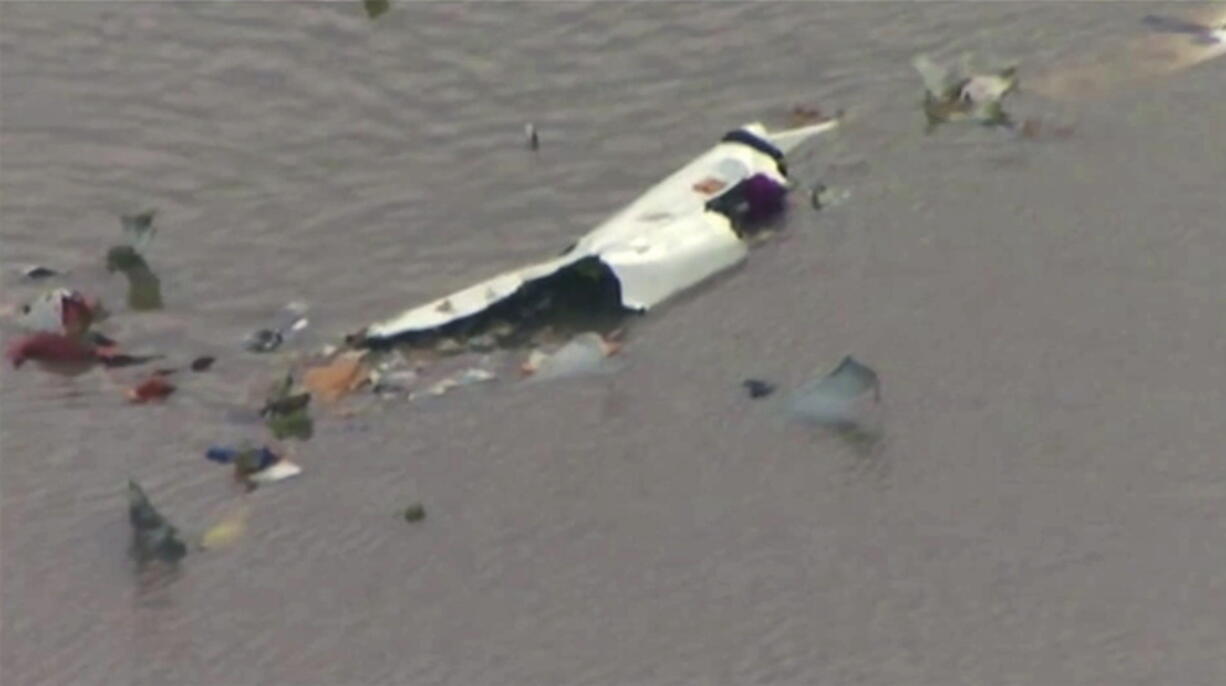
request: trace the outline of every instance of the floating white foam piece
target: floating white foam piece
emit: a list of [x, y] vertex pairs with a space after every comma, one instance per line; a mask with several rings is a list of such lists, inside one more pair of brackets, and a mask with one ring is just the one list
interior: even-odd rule
[[248, 477], [249, 480], [256, 483], [272, 483], [284, 480], [298, 475], [302, 473], [302, 469], [299, 465], [283, 458], [267, 468]]

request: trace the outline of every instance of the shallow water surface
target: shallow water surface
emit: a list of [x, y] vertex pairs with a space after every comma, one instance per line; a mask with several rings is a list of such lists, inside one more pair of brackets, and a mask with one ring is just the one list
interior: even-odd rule
[[[1, 667], [5, 684], [963, 684], [1211, 684], [1226, 681], [1226, 564], [1223, 292], [1226, 287], [1226, 63], [1220, 59], [1074, 105], [1025, 92], [1025, 77], [1143, 28], [1143, 15], [1184, 6], [1123, 3], [437, 3], [397, 6], [372, 24], [357, 3], [4, 3], [0, 11], [0, 187], [5, 301], [36, 294], [11, 268], [33, 262], [71, 271], [61, 282], [99, 295], [115, 310], [104, 331], [135, 349], [219, 359], [161, 406], [128, 406], [120, 392], [141, 370], [56, 377], [28, 367], [0, 371], [3, 468], [0, 484]], [[354, 416], [318, 407], [314, 440], [294, 447], [304, 475], [254, 492], [248, 533], [229, 549], [190, 554], [177, 578], [142, 583], [127, 560], [126, 479], [139, 478], [155, 504], [188, 534], [216, 521], [236, 497], [225, 471], [202, 458], [207, 445], [260, 434], [226, 418], [283, 370], [284, 357], [246, 354], [240, 341], [294, 299], [309, 302], [311, 327], [292, 353], [560, 248], [740, 123], [782, 115], [798, 102], [849, 111], [845, 127], [792, 160], [794, 178], [848, 191], [846, 202], [817, 213], [798, 195], [781, 236], [753, 251], [746, 265], [634, 323], [618, 373], [533, 385], [485, 383], [425, 403], [352, 401]], [[1073, 125], [1071, 136], [1027, 141], [987, 128], [949, 126], [925, 137], [912, 55], [925, 50], [950, 60], [965, 49], [1021, 58], [1023, 87], [1014, 111]], [[851, 353], [882, 375], [885, 437], [869, 452], [788, 422], [773, 400], [751, 401], [739, 386], [748, 376], [773, 380], [783, 395]], [[161, 278], [163, 311], [132, 313], [101, 259], [121, 234], [119, 214], [159, 209], [148, 259]], [[429, 516], [410, 526], [399, 513], [420, 500]], [[524, 147], [525, 122], [540, 129], [540, 151]]]

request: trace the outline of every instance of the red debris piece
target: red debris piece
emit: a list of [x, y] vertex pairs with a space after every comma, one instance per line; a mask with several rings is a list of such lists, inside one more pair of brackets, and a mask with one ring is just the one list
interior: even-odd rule
[[25, 361], [30, 360], [51, 363], [85, 363], [97, 361], [99, 357], [97, 350], [91, 345], [75, 337], [49, 332], [37, 332], [17, 340], [6, 350], [6, 356], [15, 368], [21, 366]]
[[153, 401], [161, 401], [176, 390], [175, 386], [167, 381], [164, 376], [156, 374], [137, 386], [127, 390], [126, 395], [132, 403], [145, 403]]

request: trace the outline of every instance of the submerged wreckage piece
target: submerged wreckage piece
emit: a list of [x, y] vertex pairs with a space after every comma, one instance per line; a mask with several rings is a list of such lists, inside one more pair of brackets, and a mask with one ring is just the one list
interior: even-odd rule
[[939, 66], [927, 54], [921, 54], [912, 59], [912, 64], [921, 77], [925, 87], [923, 110], [927, 119], [927, 129], [930, 133], [939, 124], [957, 121], [973, 121], [986, 125], [1010, 125], [1011, 121], [1002, 104], [1003, 99], [1018, 88], [1017, 66], [1011, 65], [994, 72], [978, 73], [972, 68], [970, 55], [964, 55], [959, 65]]
[[781, 211], [790, 185], [784, 155], [814, 136], [833, 130], [839, 121], [832, 119], [798, 128], [769, 132], [759, 123], [748, 124], [726, 134], [718, 144], [646, 192], [553, 259], [502, 274], [370, 326], [350, 338], [354, 344], [372, 346], [399, 341], [414, 343], [458, 335], [478, 334], [500, 323], [542, 321], [547, 311], [576, 312], [585, 328], [608, 328], [590, 320], [598, 312], [617, 315], [648, 310], [675, 295], [742, 261], [748, 252], [747, 239], [761, 223]]
[[586, 332], [576, 336], [552, 354], [545, 354], [538, 350], [533, 352], [528, 359], [521, 367], [521, 371], [530, 376], [533, 381], [541, 381], [612, 372], [614, 368], [606, 364], [606, 359], [619, 352], [621, 344], [608, 340], [595, 332]]
[[868, 411], [880, 403], [880, 382], [876, 372], [849, 355], [830, 373], [801, 387], [794, 395], [791, 401], [791, 411], [797, 419], [841, 430], [861, 430]]
[[160, 279], [152, 270], [140, 252], [130, 245], [123, 245], [109, 248], [106, 258], [106, 266], [109, 273], [119, 272], [128, 280], [128, 292], [127, 301], [130, 308], [135, 311], [147, 311], [159, 309], [163, 307]]
[[158, 560], [172, 564], [179, 562], [187, 553], [187, 546], [179, 539], [177, 529], [164, 518], [151, 503], [141, 487], [135, 480], [128, 480], [129, 519], [133, 533], [132, 543], [130, 551], [139, 563], [143, 564]]

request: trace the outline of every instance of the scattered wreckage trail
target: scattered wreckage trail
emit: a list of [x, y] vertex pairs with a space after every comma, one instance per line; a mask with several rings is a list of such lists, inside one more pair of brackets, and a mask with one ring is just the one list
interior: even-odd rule
[[1105, 49], [1083, 56], [1070, 65], [1054, 67], [1048, 71], [1027, 77], [1024, 89], [1057, 100], [1082, 100], [1106, 96], [1117, 89], [1178, 72], [1226, 54], [1226, 10], [1220, 7], [1202, 11], [1192, 20], [1164, 16], [1148, 15], [1141, 20], [1152, 32], [1143, 36], [1119, 41]]
[[840, 122], [830, 119], [806, 126], [769, 133], [761, 123], [750, 123], [728, 133], [718, 144], [652, 188], [591, 231], [556, 258], [502, 274], [370, 326], [349, 339], [368, 348], [399, 341], [414, 342], [491, 328], [499, 322], [520, 321], [541, 315], [543, 310], [559, 307], [589, 312], [642, 312], [742, 261], [749, 251], [747, 236], [782, 208], [789, 185], [785, 155], [813, 137], [833, 130]]

